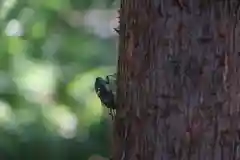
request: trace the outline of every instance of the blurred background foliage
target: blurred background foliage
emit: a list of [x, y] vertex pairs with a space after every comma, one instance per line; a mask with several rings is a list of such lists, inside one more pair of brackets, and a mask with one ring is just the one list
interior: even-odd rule
[[96, 76], [103, 76], [115, 72], [117, 60], [117, 34], [112, 29], [118, 25], [117, 14], [117, 9], [120, 2], [113, 0], [14, 0], [0, 0], [0, 26], [1, 30], [0, 47], [0, 160], [93, 160], [102, 159], [109, 156], [109, 152], [111, 136], [111, 121], [106, 110], [102, 106], [94, 91], [93, 87], [94, 81]]

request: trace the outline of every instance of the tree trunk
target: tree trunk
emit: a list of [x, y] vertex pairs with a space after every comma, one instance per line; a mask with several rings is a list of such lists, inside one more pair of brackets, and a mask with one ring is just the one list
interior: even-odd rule
[[117, 110], [115, 124], [113, 160], [235, 160], [240, 159], [239, 141], [240, 137], [240, 118], [239, 114], [240, 96], [240, 62], [239, 15], [238, 8], [240, 4], [239, 0], [121, 0], [120, 19], [120, 38], [118, 72]]

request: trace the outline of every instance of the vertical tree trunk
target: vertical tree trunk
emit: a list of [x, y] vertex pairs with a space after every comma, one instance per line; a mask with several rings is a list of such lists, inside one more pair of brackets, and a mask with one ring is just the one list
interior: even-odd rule
[[239, 124], [240, 86], [240, 52], [239, 20], [239, 0], [121, 0], [120, 19], [120, 38], [118, 72], [117, 111], [115, 122], [115, 129], [113, 160], [218, 160], [235, 160], [240, 159], [240, 149], [238, 145], [240, 136]]

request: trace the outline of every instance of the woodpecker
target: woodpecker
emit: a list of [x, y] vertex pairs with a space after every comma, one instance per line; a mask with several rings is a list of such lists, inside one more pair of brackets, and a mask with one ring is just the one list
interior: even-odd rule
[[116, 74], [112, 75], [109, 75], [104, 78], [100, 77], [97, 77], [95, 81], [95, 91], [99, 98], [102, 104], [109, 109], [112, 116], [113, 110], [117, 109], [116, 108]]

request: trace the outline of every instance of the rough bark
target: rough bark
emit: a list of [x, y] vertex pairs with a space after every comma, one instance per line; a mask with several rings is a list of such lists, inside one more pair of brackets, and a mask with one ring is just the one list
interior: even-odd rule
[[121, 0], [120, 19], [120, 38], [118, 72], [117, 110], [115, 124], [113, 160], [235, 160], [240, 159], [239, 139], [240, 135], [240, 117], [239, 113], [240, 97], [240, 50], [239, 13], [238, 9], [240, 1], [236, 0]]

